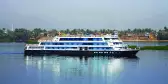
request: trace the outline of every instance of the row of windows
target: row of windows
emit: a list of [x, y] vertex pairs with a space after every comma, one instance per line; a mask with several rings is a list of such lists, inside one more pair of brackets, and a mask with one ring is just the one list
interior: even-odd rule
[[[46, 49], [77, 49], [77, 47], [46, 47]], [[107, 47], [89, 47], [89, 49], [111, 49], [113, 48]]]
[[77, 47], [46, 47], [46, 49], [77, 49]]
[[111, 40], [109, 39], [114, 40], [118, 40], [118, 38], [104, 38], [104, 40]]
[[117, 45], [119, 44], [122, 44], [122, 42], [114, 42], [112, 43]]
[[88, 49], [111, 49], [113, 48], [107, 47], [91, 47]]
[[60, 41], [102, 41], [102, 38], [60, 38]]
[[68, 43], [56, 43], [46, 42], [42, 42], [41, 45], [109, 45], [106, 43], [79, 43], [81, 42], [77, 43], [73, 43], [75, 42], [71, 43], [70, 42]]
[[45, 48], [43, 47], [28, 47], [33, 49], [37, 48], [35, 49], [40, 48]]

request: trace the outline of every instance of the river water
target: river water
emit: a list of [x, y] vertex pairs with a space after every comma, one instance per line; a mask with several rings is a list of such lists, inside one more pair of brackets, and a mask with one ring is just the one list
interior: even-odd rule
[[23, 54], [24, 44], [22, 43], [1, 43], [0, 46], [0, 84], [168, 84], [168, 51], [154, 51], [150, 50], [146, 51], [141, 51], [137, 53], [137, 58], [127, 59], [129, 58], [122, 58], [102, 57], [104, 56], [98, 57], [80, 57], [58, 56], [52, 56], [46, 57], [48, 56], [40, 57], [24, 57]]

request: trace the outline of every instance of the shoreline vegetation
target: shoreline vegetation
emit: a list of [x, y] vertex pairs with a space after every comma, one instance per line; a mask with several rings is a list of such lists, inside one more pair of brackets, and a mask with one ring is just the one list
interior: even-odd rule
[[[137, 48], [135, 49], [146, 50], [168, 50], [168, 45], [162, 46], [147, 46], [139, 47], [135, 45], [128, 45], [129, 48], [133, 49]], [[23, 42], [23, 43], [28, 44], [38, 44], [40, 42], [33, 40], [28, 40], [27, 42]], [[165, 41], [158, 41], [161, 42], [168, 42], [167, 40], [163, 40]], [[150, 41], [140, 41], [143, 42], [152, 42]], [[137, 42], [135, 41], [128, 41], [131, 42]], [[157, 41], [156, 41], [154, 42], [159, 42]], [[138, 42], [140, 42], [139, 40]], [[2, 43], [1, 41], [0, 43]], [[10, 43], [10, 42], [9, 41], [9, 43]]]
[[168, 50], [168, 46], [148, 46], [138, 47], [134, 45], [129, 45], [128, 47], [133, 49], [137, 48], [135, 49], [146, 50]]
[[120, 39], [124, 42], [168, 42], [168, 40], [124, 40]]
[[55, 29], [57, 28], [53, 29], [47, 30], [43, 28], [35, 28], [30, 30], [26, 28], [12, 28], [12, 30], [9, 28], [0, 28], [0, 42], [27, 42], [29, 40], [34, 40], [36, 41], [44, 37], [49, 37], [47, 38], [58, 36], [70, 36], [68, 35], [76, 36], [74, 35], [81, 36], [101, 36], [109, 34], [114, 34], [114, 31], [117, 31], [120, 38], [121, 39], [126, 42], [127, 40], [128, 42], [135, 41], [144, 41], [148, 42], [151, 41], [151, 42], [155, 41], [164, 42], [168, 41], [168, 29], [166, 26], [163, 28], [158, 28], [161, 30], [155, 30], [151, 28], [140, 28], [128, 29], [130, 28], [123, 30], [117, 30], [112, 28], [108, 29], [102, 28], [104, 29], [95, 29], [97, 30], [91, 29], [82, 28], [74, 29]]

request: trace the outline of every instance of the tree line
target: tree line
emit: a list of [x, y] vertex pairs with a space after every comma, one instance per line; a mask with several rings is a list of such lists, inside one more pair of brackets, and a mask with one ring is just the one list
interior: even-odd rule
[[[55, 29], [47, 30], [40, 28], [34, 28], [33, 30], [29, 30], [25, 28], [15, 28], [13, 31], [9, 29], [5, 28], [0, 28], [0, 42], [25, 42], [29, 40], [37, 40], [41, 37], [45, 36], [49, 36], [51, 37], [61, 34], [68, 34], [72, 35], [83, 34], [85, 35], [90, 34], [98, 35], [96, 34], [113, 34], [116, 30], [114, 29], [102, 29], [98, 30], [82, 29], [71, 29], [59, 30]], [[159, 31], [154, 30], [150, 28], [139, 28], [123, 30], [117, 30], [119, 32], [119, 36], [126, 35], [127, 33], [140, 34], [151, 33], [152, 31], [152, 33], [157, 35], [157, 39], [160, 40], [168, 40], [168, 29], [167, 27], [163, 27], [165, 28], [159, 30]]]

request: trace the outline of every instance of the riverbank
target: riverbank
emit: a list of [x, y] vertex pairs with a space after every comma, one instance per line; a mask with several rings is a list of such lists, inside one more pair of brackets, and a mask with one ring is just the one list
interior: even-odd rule
[[148, 46], [138, 47], [133, 45], [129, 45], [129, 48], [135, 49], [136, 48], [142, 50], [168, 50], [168, 46]]
[[168, 50], [168, 46], [145, 46], [143, 47], [139, 48], [142, 50]]
[[168, 40], [124, 40], [120, 39], [124, 42], [168, 42]]

